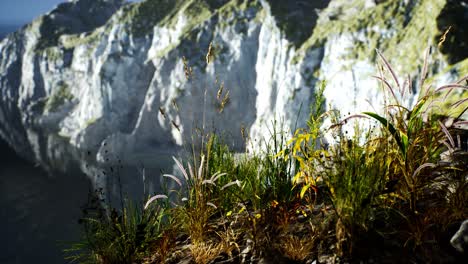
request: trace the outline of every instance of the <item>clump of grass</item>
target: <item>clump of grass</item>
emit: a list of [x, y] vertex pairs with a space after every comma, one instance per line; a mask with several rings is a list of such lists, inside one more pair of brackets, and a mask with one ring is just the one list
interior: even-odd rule
[[58, 84], [58, 86], [54, 92], [54, 93], [50, 95], [45, 104], [44, 109], [45, 112], [56, 112], [64, 103], [72, 101], [74, 98], [72, 94], [71, 93], [70, 88], [67, 84], [62, 82]]
[[192, 256], [195, 263], [205, 264], [209, 263], [217, 257], [223, 252], [225, 251], [222, 244], [216, 244], [201, 242], [202, 243], [198, 243], [190, 245], [190, 251]]
[[[227, 145], [223, 144], [219, 137], [213, 136], [207, 141], [206, 148], [207, 163], [210, 173], [214, 173], [223, 171], [227, 174], [217, 181], [218, 185], [223, 187], [213, 189], [212, 197], [216, 203], [219, 215], [223, 216], [224, 221], [242, 221], [235, 232], [242, 232], [248, 234], [254, 243], [254, 248], [265, 242], [264, 236], [260, 233], [259, 227], [265, 224], [268, 220], [267, 216], [272, 203], [279, 203], [286, 204], [289, 199], [293, 197], [291, 189], [292, 187], [289, 164], [283, 159], [274, 155], [285, 142], [284, 137], [273, 129], [272, 132], [284, 138], [282, 142], [264, 141], [265, 149], [257, 153], [246, 153], [239, 155], [234, 155]], [[231, 247], [237, 243], [231, 241]], [[276, 143], [276, 150], [274, 147]]]
[[[276, 252], [293, 261], [303, 262], [318, 256], [318, 252], [339, 256], [345, 260], [352, 259], [364, 241], [375, 234], [384, 239], [397, 241], [409, 252], [430, 252], [444, 227], [467, 218], [467, 152], [461, 148], [460, 137], [454, 136], [455, 127], [467, 121], [456, 121], [451, 125], [444, 124], [439, 116], [432, 113], [434, 94], [467, 88], [459, 83], [449, 85], [424, 93], [413, 106], [405, 105], [404, 95], [409, 92], [410, 79], [401, 86], [394, 71], [382, 54], [378, 53], [384, 66], [379, 78], [386, 95], [382, 113], [368, 112], [354, 115], [341, 120], [337, 110], [325, 110], [324, 83], [317, 89], [315, 102], [312, 106], [306, 128], [297, 129], [292, 138], [287, 141], [287, 133], [274, 122], [268, 139], [258, 141], [257, 151], [240, 154], [233, 151], [224, 141], [221, 135], [205, 131], [205, 119], [197, 137], [201, 142], [192, 142], [191, 157], [184, 162], [173, 158], [181, 175], [163, 174], [165, 179], [175, 182], [176, 188], [165, 195], [161, 194], [150, 197], [143, 208], [129, 204], [119, 211], [110, 209], [85, 219], [86, 242], [75, 245], [75, 250], [84, 250], [82, 255], [76, 255], [71, 259], [102, 263], [163, 263], [168, 259], [176, 262], [181, 251], [195, 263], [212, 263], [218, 260], [240, 261], [249, 257], [252, 261], [268, 252]], [[218, 112], [228, 111], [229, 92], [221, 85], [216, 95]], [[355, 125], [353, 136], [349, 136], [346, 128], [351, 121], [371, 121], [376, 127]], [[327, 145], [323, 140], [325, 131], [335, 135], [335, 144]], [[193, 80], [193, 71], [184, 59], [184, 69], [188, 80]], [[424, 65], [420, 86], [424, 87], [427, 65]], [[213, 47], [211, 44], [205, 62], [210, 63]], [[324, 129], [324, 123], [328, 117], [333, 125]], [[245, 128], [241, 127], [243, 138], [247, 138]], [[466, 99], [453, 103], [460, 107]]]
[[[338, 124], [335, 129], [337, 143], [327, 148], [323, 147], [316, 148], [315, 142], [319, 139], [319, 134], [312, 129], [308, 131], [303, 130], [296, 134], [292, 141], [294, 150], [293, 157], [299, 159], [301, 170], [298, 174], [296, 183], [303, 187], [300, 193], [301, 198], [306, 197], [307, 190], [314, 190], [314, 195], [317, 196], [318, 185], [325, 184], [329, 190], [329, 195], [337, 216], [336, 229], [337, 250], [340, 255], [351, 255], [355, 237], [360, 231], [368, 229], [373, 212], [373, 208], [379, 195], [382, 191], [388, 171], [389, 157], [384, 138], [373, 138], [370, 132], [363, 135], [359, 127], [355, 128], [355, 136], [350, 138], [345, 135], [342, 124]], [[312, 209], [315, 204], [316, 199], [310, 199]], [[318, 127], [318, 124], [310, 124], [312, 128]], [[317, 117], [311, 117], [311, 120], [317, 120]]]
[[315, 244], [314, 238], [309, 237], [287, 236], [281, 238], [280, 237], [281, 241], [278, 246], [281, 253], [289, 259], [295, 261], [299, 262], [303, 262], [310, 258], [312, 253], [312, 249], [314, 248]]
[[[399, 181], [400, 186], [400, 195], [410, 202], [410, 208], [413, 212], [417, 210], [416, 205], [422, 188], [427, 185], [431, 178], [423, 173], [423, 166], [436, 162], [443, 150], [442, 138], [444, 136], [435, 119], [427, 112], [431, 109], [424, 110], [430, 102], [431, 96], [429, 92], [422, 96], [411, 109], [406, 107], [400, 98], [404, 98], [405, 92], [409, 87], [404, 87], [400, 85], [393, 69], [382, 54], [378, 53], [387, 69], [390, 73], [397, 87], [392, 87], [390, 83], [383, 76], [377, 77], [380, 80], [388, 98], [385, 108], [385, 115], [380, 115], [376, 113], [366, 112], [364, 114], [378, 121], [386, 132], [392, 139], [389, 152], [392, 157], [392, 180]], [[423, 78], [421, 79], [420, 88], [423, 89], [427, 66], [425, 65], [422, 74]], [[405, 82], [408, 86], [410, 81]]]
[[80, 220], [84, 227], [85, 233], [85, 238], [84, 242], [75, 244], [72, 248], [66, 251], [69, 255], [67, 259], [84, 263], [132, 263], [140, 261], [150, 254], [149, 249], [153, 247], [164, 234], [164, 227], [166, 223], [170, 221], [169, 216], [163, 205], [154, 205], [149, 209], [144, 209], [128, 200], [120, 213], [115, 209], [108, 211], [102, 209], [98, 206], [87, 212], [89, 215]]
[[[351, 116], [341, 121], [336, 110], [325, 111], [323, 105], [323, 87], [316, 92], [316, 102], [312, 107], [307, 129], [299, 129], [289, 143], [289, 147], [282, 150], [279, 155], [295, 159], [299, 165], [299, 170], [293, 180], [294, 184], [301, 189], [300, 198], [316, 197], [319, 185], [325, 183], [329, 190], [329, 194], [337, 217], [335, 234], [337, 242], [337, 255], [353, 256], [352, 251], [356, 235], [364, 233], [371, 227], [376, 214], [386, 211], [386, 206], [390, 206], [400, 214], [407, 221], [406, 242], [412, 241], [419, 246], [431, 239], [426, 235], [433, 230], [427, 227], [440, 223], [441, 218], [436, 216], [433, 211], [427, 210], [432, 198], [440, 205], [448, 206], [444, 197], [434, 197], [436, 182], [442, 179], [456, 185], [451, 201], [458, 204], [459, 212], [467, 211], [459, 207], [466, 204], [466, 197], [461, 190], [466, 187], [466, 181], [453, 178], [453, 175], [466, 170], [456, 166], [457, 162], [441, 163], [441, 153], [448, 150], [453, 154], [455, 147], [449, 131], [440, 121], [440, 116], [432, 114], [434, 93], [458, 88], [465, 89], [464, 85], [456, 84], [448, 85], [431, 92], [427, 86], [426, 93], [421, 96], [413, 107], [405, 105], [405, 93], [410, 93], [411, 79], [401, 85], [393, 69], [383, 55], [378, 52], [386, 71], [375, 77], [381, 81], [386, 96], [383, 114], [368, 112]], [[369, 129], [355, 129], [353, 137], [348, 137], [342, 127], [353, 119], [364, 117], [374, 120], [381, 125], [373, 131]], [[328, 147], [322, 142], [323, 124], [326, 117], [332, 119], [336, 143]], [[424, 87], [427, 65], [424, 65], [420, 83], [421, 89]], [[461, 105], [466, 99], [454, 103], [454, 107]], [[312, 208], [316, 201], [309, 198]], [[391, 81], [385, 76], [391, 76]], [[396, 88], [391, 85], [392, 80]]]
[[[330, 161], [326, 161], [322, 163], [323, 169], [319, 174], [330, 189], [331, 199], [338, 217], [336, 228], [337, 247], [339, 254], [347, 253], [351, 255], [356, 234], [363, 230], [368, 230], [373, 211], [373, 207], [376, 203], [377, 197], [382, 191], [389, 163], [388, 155], [385, 148], [385, 142], [381, 139], [371, 139], [369, 134], [366, 134], [364, 143], [359, 143], [360, 139], [355, 136], [351, 139], [346, 139], [342, 138], [338, 144], [330, 148], [327, 154], [333, 157]], [[362, 134], [356, 133], [357, 136]], [[357, 128], [355, 132], [359, 132]]]
[[182, 228], [189, 234], [193, 243], [203, 242], [206, 237], [206, 234], [208, 230], [208, 221], [217, 208], [216, 203], [212, 196], [213, 192], [213, 189], [218, 187], [216, 183], [218, 179], [227, 174], [223, 173], [216, 173], [207, 178], [205, 158], [206, 157], [202, 156], [198, 167], [196, 171], [189, 163], [187, 171], [178, 160], [174, 158], [178, 167], [184, 176], [186, 184], [184, 186], [176, 176], [166, 174], [165, 176], [174, 180], [184, 189], [179, 191], [180, 200], [182, 204], [176, 208], [176, 213], [181, 221]]
[[[460, 176], [459, 172], [466, 175], [466, 165], [463, 169], [454, 157], [448, 162], [442, 160], [442, 152], [454, 153], [456, 146], [450, 132], [441, 121], [442, 117], [436, 114], [441, 109], [435, 109], [435, 98], [440, 98], [439, 93], [445, 90], [449, 90], [445, 97], [454, 89], [467, 89], [458, 83], [443, 86], [437, 89], [432, 89], [426, 84], [427, 68], [427, 54], [424, 64], [419, 85], [419, 89], [426, 92], [420, 96], [414, 106], [405, 106], [403, 102], [405, 95], [405, 91], [410, 90], [411, 80], [407, 80], [404, 85], [400, 85], [396, 74], [384, 56], [378, 52], [384, 64], [383, 68], [391, 77], [391, 81], [385, 78], [385, 72], [378, 77], [386, 93], [387, 98], [383, 115], [369, 112], [362, 113], [381, 124], [382, 136], [389, 139], [387, 152], [389, 161], [387, 181], [395, 183], [393, 190], [387, 191], [398, 199], [396, 200], [388, 196], [384, 198], [392, 201], [393, 208], [399, 211], [406, 224], [399, 232], [405, 238], [404, 246], [412, 245], [413, 249], [419, 248], [424, 251], [430, 251], [427, 247], [437, 239], [436, 233], [440, 233], [445, 228], [442, 226], [467, 218], [466, 210], [459, 206], [466, 206], [466, 178]], [[441, 186], [456, 185], [448, 195], [442, 194]], [[453, 203], [457, 204], [455, 216], [446, 208], [453, 207]], [[467, 99], [462, 99], [452, 104], [454, 108], [462, 104]]]
[[317, 175], [315, 175], [315, 166], [314, 161], [317, 157], [322, 155], [318, 149], [320, 145], [322, 137], [321, 128], [325, 120], [325, 117], [331, 112], [326, 112], [324, 104], [325, 100], [324, 95], [325, 83], [322, 83], [316, 92], [315, 102], [311, 107], [311, 113], [307, 123], [308, 127], [297, 130], [294, 135], [278, 153], [277, 156], [283, 157], [286, 160], [294, 160], [290, 163], [290, 167], [294, 165], [299, 168], [292, 179], [294, 186], [302, 186], [299, 197], [304, 198], [306, 193], [312, 189], [316, 191], [317, 180], [319, 180]]

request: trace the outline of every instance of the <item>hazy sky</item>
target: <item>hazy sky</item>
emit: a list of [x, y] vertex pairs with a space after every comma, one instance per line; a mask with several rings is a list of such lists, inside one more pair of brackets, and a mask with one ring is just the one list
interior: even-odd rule
[[19, 23], [24, 23], [29, 22], [40, 15], [45, 13], [53, 9], [57, 4], [62, 2], [66, 2], [66, 0], [0, 0], [0, 24]]
[[40, 15], [49, 11], [53, 9], [58, 3], [65, 2], [65, 0], [0, 0], [0, 23], [22, 23], [29, 22]]

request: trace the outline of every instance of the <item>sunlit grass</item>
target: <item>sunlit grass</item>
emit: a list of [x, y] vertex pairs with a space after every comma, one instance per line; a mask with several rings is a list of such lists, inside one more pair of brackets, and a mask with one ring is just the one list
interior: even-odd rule
[[[455, 120], [451, 126], [445, 125], [440, 115], [432, 114], [433, 98], [441, 98], [441, 93], [449, 93], [454, 89], [468, 89], [461, 82], [447, 85], [421, 95], [414, 105], [405, 105], [409, 81], [405, 84], [400, 83], [396, 73], [383, 55], [379, 53], [383, 67], [378, 77], [386, 99], [381, 112], [356, 113], [345, 119], [341, 118], [338, 110], [325, 111], [324, 82], [319, 88], [306, 127], [297, 129], [292, 137], [274, 120], [271, 125], [269, 134], [248, 152], [236, 153], [225, 143], [222, 135], [202, 130], [197, 137], [201, 142], [192, 143], [190, 157], [184, 160], [173, 157], [181, 177], [166, 173], [163, 178], [174, 183], [175, 188], [148, 198], [143, 206], [129, 203], [120, 210], [110, 209], [85, 219], [86, 238], [68, 251], [71, 260], [94, 263], [163, 263], [167, 260], [175, 261], [187, 258], [196, 263], [208, 263], [218, 259], [237, 261], [241, 259], [260, 257], [271, 251], [281, 254], [284, 258], [301, 263], [316, 258], [319, 252], [348, 260], [356, 256], [355, 249], [365, 241], [365, 237], [377, 233], [382, 239], [395, 240], [409, 252], [425, 253], [437, 248], [434, 243], [447, 226], [467, 218], [467, 155], [454, 131], [455, 127], [466, 121]], [[216, 96], [220, 104], [217, 112], [226, 111], [227, 90], [221, 85]], [[325, 144], [324, 133], [331, 133], [336, 141], [332, 144]], [[187, 78], [193, 79], [193, 71], [184, 59]], [[248, 131], [239, 127], [244, 139], [248, 142]], [[205, 61], [210, 64], [211, 45]], [[425, 87], [425, 78], [421, 78], [419, 88]], [[330, 127], [323, 127], [327, 119], [333, 123]], [[467, 100], [463, 99], [454, 103], [458, 107]], [[424, 65], [422, 76], [426, 75]]]

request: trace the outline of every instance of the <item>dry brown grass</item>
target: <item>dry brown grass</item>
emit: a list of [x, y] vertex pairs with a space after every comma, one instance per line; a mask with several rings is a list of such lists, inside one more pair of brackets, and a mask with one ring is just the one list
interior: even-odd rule
[[165, 263], [169, 256], [175, 245], [173, 235], [172, 233], [166, 232], [166, 235], [161, 237], [161, 239], [154, 246], [152, 255], [143, 259], [143, 264], [148, 264]]
[[206, 264], [213, 260], [222, 253], [224, 252], [224, 248], [223, 244], [219, 243], [215, 244], [214, 243], [210, 243], [200, 242], [201, 243], [196, 243], [192, 244], [189, 248], [194, 262], [198, 264]]
[[277, 246], [278, 250], [286, 257], [292, 260], [302, 262], [310, 258], [314, 248], [316, 239], [313, 237], [305, 236], [307, 237], [299, 237], [295, 235], [289, 235], [291, 236], [286, 236], [281, 239]]
[[216, 232], [216, 233], [220, 239], [220, 244], [223, 248], [223, 252], [227, 254], [231, 259], [233, 255], [233, 251], [238, 250], [236, 251], [240, 251], [240, 248], [237, 242], [239, 237], [241, 233], [234, 230], [230, 228], [228, 228], [220, 232]]

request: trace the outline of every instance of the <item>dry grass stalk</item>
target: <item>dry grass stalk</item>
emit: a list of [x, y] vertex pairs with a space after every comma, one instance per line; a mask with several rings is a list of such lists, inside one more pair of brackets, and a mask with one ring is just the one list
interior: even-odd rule
[[194, 262], [198, 264], [206, 264], [212, 261], [213, 260], [222, 253], [224, 252], [224, 248], [222, 244], [217, 244], [215, 245], [211, 243], [199, 242], [201, 243], [195, 243], [191, 245], [190, 246], [190, 251]]
[[292, 260], [302, 262], [310, 258], [313, 249], [315, 245], [315, 237], [308, 237], [310, 236], [303, 237], [299, 237], [294, 235], [290, 235], [282, 238], [278, 245], [278, 248], [282, 254]]

